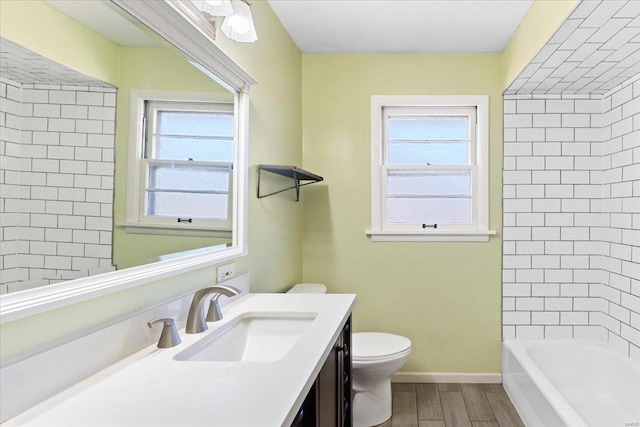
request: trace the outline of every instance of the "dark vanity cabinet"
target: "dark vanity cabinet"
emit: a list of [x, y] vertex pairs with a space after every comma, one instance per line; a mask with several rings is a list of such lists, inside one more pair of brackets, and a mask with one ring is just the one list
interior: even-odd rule
[[291, 427], [352, 427], [352, 390], [351, 367], [351, 318], [349, 317], [324, 364]]

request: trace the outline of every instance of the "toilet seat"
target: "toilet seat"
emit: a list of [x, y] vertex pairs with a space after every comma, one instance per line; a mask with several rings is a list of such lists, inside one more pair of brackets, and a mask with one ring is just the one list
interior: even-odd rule
[[404, 356], [411, 351], [411, 342], [408, 338], [394, 334], [370, 332], [352, 333], [352, 361], [371, 362], [388, 360]]

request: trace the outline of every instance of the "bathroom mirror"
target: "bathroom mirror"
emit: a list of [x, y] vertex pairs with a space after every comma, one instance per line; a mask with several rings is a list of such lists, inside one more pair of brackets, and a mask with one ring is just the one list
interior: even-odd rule
[[[133, 286], [246, 254], [246, 213], [248, 88], [256, 82], [211, 42], [213, 29], [205, 17], [188, 3], [169, 1], [144, 2], [132, 0], [94, 1], [51, 1], [37, 5], [40, 13], [59, 21], [47, 23], [52, 27], [64, 23], [71, 26], [75, 37], [100, 31], [99, 26], [121, 20], [116, 34], [137, 33], [138, 40], [133, 44], [110, 37], [112, 49], [94, 49], [85, 69], [73, 70], [73, 63], [48, 72], [42, 65], [57, 63], [46, 58], [34, 62], [42, 66], [32, 73], [48, 77], [42, 83], [26, 82], [26, 100], [29, 126], [38, 126], [34, 117], [45, 119], [46, 129], [29, 129], [30, 136], [53, 142], [27, 160], [17, 160], [16, 164], [59, 169], [38, 171], [38, 176], [23, 171], [21, 182], [28, 182], [29, 190], [11, 187], [22, 206], [42, 205], [44, 212], [29, 216], [29, 227], [35, 220], [43, 222], [36, 233], [20, 222], [20, 211], [15, 209], [16, 230], [3, 230], [3, 237], [15, 240], [16, 253], [32, 245], [43, 253], [36, 257], [26, 252], [21, 258], [32, 261], [33, 271], [20, 279], [53, 274], [44, 267], [68, 269], [74, 262], [100, 274], [60, 283], [65, 277], [56, 271], [55, 280], [38, 280], [14, 293], [5, 284], [0, 301], [3, 322]], [[130, 217], [131, 199], [143, 205], [169, 206], [169, 213], [193, 194], [202, 195], [206, 190], [187, 191], [204, 176], [193, 162], [200, 155], [196, 147], [186, 159], [168, 159], [156, 153], [175, 153], [176, 141], [195, 139], [207, 143], [224, 141], [226, 159], [203, 159], [211, 163], [225, 162], [226, 180], [210, 192], [216, 199], [227, 198], [224, 210], [202, 202], [196, 203], [224, 212], [226, 224], [208, 233], [199, 228], [162, 223], [167, 211], [160, 210], [160, 221], [146, 227]], [[214, 106], [213, 122], [223, 120], [227, 125], [223, 133], [183, 135], [169, 126], [184, 111], [174, 105], [185, 100], [191, 101], [197, 110], [189, 119], [202, 114], [201, 105]], [[130, 193], [137, 172], [132, 173], [130, 152], [141, 124], [151, 121], [145, 114], [152, 110], [157, 125], [143, 144], [151, 144], [153, 138], [160, 140], [148, 156], [141, 156], [144, 176], [140, 176], [139, 199]], [[137, 121], [133, 92], [150, 97]], [[106, 66], [103, 58], [117, 50], [118, 67]], [[162, 182], [177, 182], [180, 173], [186, 183], [178, 189], [162, 187]], [[20, 144], [19, 151], [34, 154], [35, 144]], [[57, 47], [52, 59], [58, 61], [67, 54]], [[28, 179], [45, 178], [37, 190]], [[47, 180], [59, 184], [54, 190], [46, 188]], [[200, 211], [193, 218], [184, 225], [196, 224]], [[3, 45], [14, 48], [12, 40], [4, 39]], [[184, 179], [185, 173], [195, 169], [199, 172]], [[66, 158], [72, 152], [79, 153], [82, 158]], [[81, 255], [94, 257], [91, 261], [81, 262]], [[44, 240], [46, 234], [58, 239], [53, 242]], [[117, 267], [117, 271], [110, 271], [109, 262]], [[53, 33], [59, 40], [64, 31]], [[69, 39], [71, 48], [79, 41]], [[113, 198], [108, 188], [115, 185]], [[83, 136], [72, 135], [79, 128]], [[18, 231], [27, 231], [27, 236], [20, 236]], [[146, 209], [145, 215], [159, 210]], [[11, 28], [1, 33], [12, 35]], [[64, 75], [68, 80], [54, 81]], [[56, 158], [48, 159], [49, 150]], [[44, 135], [51, 130], [58, 135]]]

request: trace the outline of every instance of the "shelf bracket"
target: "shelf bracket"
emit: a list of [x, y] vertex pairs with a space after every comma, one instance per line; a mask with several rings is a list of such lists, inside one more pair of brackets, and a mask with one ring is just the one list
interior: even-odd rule
[[[257, 197], [262, 198], [293, 189], [296, 189], [296, 201], [299, 201], [300, 187], [318, 182], [323, 181], [323, 177], [304, 170], [294, 166], [266, 165], [258, 165], [258, 172]], [[265, 194], [261, 194], [260, 187], [262, 170], [293, 179], [294, 183], [292, 186], [279, 190]], [[308, 182], [301, 183], [301, 181], [310, 181]]]

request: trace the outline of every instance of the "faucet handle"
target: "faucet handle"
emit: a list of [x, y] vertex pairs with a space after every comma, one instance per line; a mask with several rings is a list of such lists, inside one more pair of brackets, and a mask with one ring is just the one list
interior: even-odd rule
[[148, 322], [147, 324], [149, 328], [152, 328], [154, 324], [161, 322], [165, 323], [157, 346], [159, 348], [168, 348], [176, 346], [181, 343], [181, 340], [178, 333], [176, 328], [174, 318], [159, 318]]
[[214, 322], [224, 319], [220, 308], [219, 301], [218, 301], [221, 294], [216, 294], [210, 301], [209, 309], [206, 316], [206, 322]]

